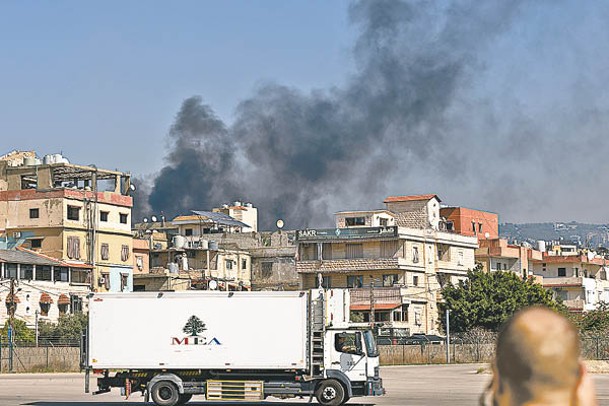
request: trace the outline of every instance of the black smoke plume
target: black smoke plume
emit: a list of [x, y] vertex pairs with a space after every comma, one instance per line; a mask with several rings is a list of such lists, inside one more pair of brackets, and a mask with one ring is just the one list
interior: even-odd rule
[[456, 141], [445, 116], [460, 88], [466, 86], [479, 67], [477, 56], [496, 36], [507, 28], [519, 7], [519, 1], [453, 1], [441, 6], [436, 2], [388, 1], [358, 1], [350, 6], [350, 18], [360, 33], [352, 51], [357, 70], [344, 87], [307, 92], [274, 83], [259, 88], [252, 97], [240, 103], [236, 111], [236, 121], [227, 127], [198, 96], [184, 101], [169, 134], [171, 146], [166, 165], [154, 180], [148, 202], [155, 212], [163, 211], [169, 216], [185, 213], [193, 209], [208, 209], [233, 200], [251, 201], [259, 209], [262, 228], [270, 228], [277, 218], [283, 218], [290, 228], [329, 225], [332, 212], [338, 209], [358, 209], [376, 207], [387, 193], [440, 192], [435, 190], [413, 190], [408, 182], [411, 173], [424, 173], [428, 167], [458, 179], [457, 163], [462, 157], [443, 152], [442, 145]]

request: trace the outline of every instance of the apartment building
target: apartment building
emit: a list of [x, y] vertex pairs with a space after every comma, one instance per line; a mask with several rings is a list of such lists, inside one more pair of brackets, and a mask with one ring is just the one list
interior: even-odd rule
[[[87, 306], [86, 299], [87, 294], [91, 291], [88, 279], [91, 269], [90, 265], [58, 260], [20, 247], [10, 249], [0, 249], [0, 298], [7, 306], [0, 306], [0, 325], [4, 323], [9, 317], [9, 310], [12, 310], [15, 317], [26, 322], [30, 326], [34, 326], [37, 319], [43, 321], [56, 322], [60, 315], [85, 311]], [[13, 295], [11, 297], [11, 281], [14, 281]]]
[[479, 246], [475, 253], [476, 262], [482, 265], [483, 271], [508, 271], [513, 272], [522, 277], [526, 278], [534, 274], [533, 265], [533, 261], [541, 261], [543, 255], [541, 251], [536, 250], [529, 246], [521, 245], [509, 244], [507, 239], [495, 238], [497, 239], [480, 239]]
[[461, 207], [442, 207], [440, 210], [440, 215], [443, 219], [445, 223], [445, 228], [449, 231], [453, 231], [459, 234], [476, 237], [480, 240], [494, 240], [499, 238], [499, 229], [498, 225], [499, 221], [498, 214], [486, 211]]
[[91, 289], [97, 291], [132, 291], [132, 240], [131, 229], [132, 187], [129, 173], [100, 169], [92, 165], [86, 166], [72, 164], [59, 154], [49, 155], [40, 160], [33, 151], [16, 152], [0, 157], [0, 231], [12, 246], [19, 245], [55, 259], [90, 266], [91, 271], [87, 277]]
[[335, 228], [298, 230], [296, 236], [298, 250], [296, 268], [301, 277], [302, 287], [306, 289], [318, 286], [350, 288], [352, 293], [351, 310], [356, 319], [360, 318], [365, 322], [380, 322], [385, 325], [406, 330], [410, 333], [437, 333], [439, 317], [438, 311], [439, 291], [448, 282], [456, 283], [466, 278], [467, 271], [475, 266], [474, 252], [478, 245], [476, 238], [441, 230], [440, 199], [435, 195], [393, 196], [385, 200], [386, 208], [381, 210], [353, 211], [338, 212], [335, 216]]
[[544, 254], [541, 260], [531, 261], [534, 274], [543, 277], [543, 286], [554, 291], [557, 297], [561, 299], [571, 312], [583, 312], [595, 309], [600, 302], [609, 302], [609, 282], [607, 278], [607, 260], [592, 252], [582, 253], [572, 253], [568, 247], [565, 251], [566, 255], [556, 255], [555, 252], [563, 252], [556, 250]]

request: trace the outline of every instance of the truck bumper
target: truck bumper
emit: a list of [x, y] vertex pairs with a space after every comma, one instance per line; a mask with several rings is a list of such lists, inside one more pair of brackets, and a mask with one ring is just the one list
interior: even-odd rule
[[366, 391], [365, 395], [368, 396], [381, 396], [385, 394], [385, 390], [382, 385], [382, 379], [380, 378], [369, 378], [366, 382]]

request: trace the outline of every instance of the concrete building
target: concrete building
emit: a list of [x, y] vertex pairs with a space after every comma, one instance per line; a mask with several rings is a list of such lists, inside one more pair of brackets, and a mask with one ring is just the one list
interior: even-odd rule
[[545, 253], [541, 260], [532, 261], [534, 274], [543, 277], [543, 286], [554, 291], [557, 297], [573, 312], [581, 312], [594, 310], [600, 302], [609, 302], [609, 283], [607, 279], [607, 260], [590, 252], [580, 254], [557, 255], [553, 253]]
[[510, 271], [515, 273], [524, 278], [531, 276], [535, 273], [532, 265], [533, 261], [541, 261], [543, 254], [539, 251], [527, 246], [509, 244], [506, 239], [494, 238], [496, 239], [479, 239], [479, 247], [475, 252], [476, 262], [481, 264], [484, 271]]
[[[0, 248], [0, 300], [4, 302], [5, 306], [0, 306], [0, 322], [2, 326], [9, 316], [9, 310], [13, 304], [15, 317], [26, 322], [30, 326], [34, 326], [37, 318], [42, 321], [56, 322], [60, 315], [85, 311], [87, 307], [86, 295], [91, 291], [89, 281], [91, 273], [90, 265], [68, 261], [61, 261], [30, 250], [18, 247], [10, 250]], [[11, 279], [15, 282], [14, 297], [10, 295], [10, 289]]]
[[440, 215], [444, 220], [447, 230], [455, 232], [462, 235], [470, 236], [474, 236], [481, 240], [494, 240], [499, 238], [498, 215], [491, 212], [461, 207], [442, 207], [440, 210]]
[[131, 210], [132, 206], [130, 175], [126, 173], [73, 164], [59, 154], [45, 156], [42, 160], [37, 158], [34, 152], [13, 152], [0, 158], [0, 231], [12, 246], [20, 245], [58, 260], [90, 265], [94, 272], [88, 280], [94, 291], [132, 291], [132, 262]]
[[325, 287], [340, 287], [352, 289], [351, 309], [355, 317], [359, 317], [365, 322], [373, 321], [413, 333], [437, 333], [439, 317], [438, 311], [439, 291], [449, 281], [455, 283], [466, 278], [467, 271], [475, 266], [474, 253], [478, 239], [440, 230], [440, 199], [435, 195], [391, 197], [386, 199], [386, 210], [378, 210], [340, 212], [336, 214], [336, 227], [331, 229], [312, 229], [298, 230], [296, 236], [298, 251], [296, 268], [301, 276], [302, 288], [309, 289], [321, 284]]

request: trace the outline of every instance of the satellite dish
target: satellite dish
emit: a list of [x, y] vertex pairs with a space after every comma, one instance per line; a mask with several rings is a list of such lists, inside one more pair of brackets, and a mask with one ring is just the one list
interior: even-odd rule
[[148, 223], [148, 218], [146, 217], [143, 218], [143, 223]]
[[284, 221], [282, 219], [278, 219], [276, 222], [276, 225], [278, 229], [282, 229], [284, 226]]
[[135, 185], [134, 184], [130, 184], [129, 189], [131, 191], [135, 191], [137, 189]]
[[490, 236], [490, 235], [487, 231], [484, 235], [487, 240]]
[[218, 286], [218, 284], [216, 280], [211, 280], [209, 283], [209, 290], [216, 290]]
[[157, 217], [155, 216], [151, 216], [151, 221], [153, 222], [157, 222]]

